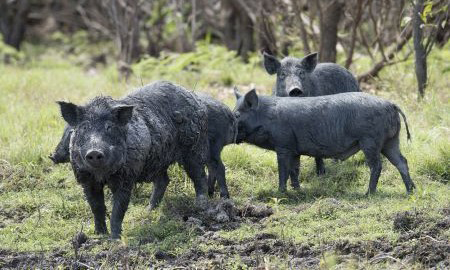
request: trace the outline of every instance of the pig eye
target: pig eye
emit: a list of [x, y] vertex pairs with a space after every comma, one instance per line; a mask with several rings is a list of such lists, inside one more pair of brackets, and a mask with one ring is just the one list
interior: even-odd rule
[[89, 124], [85, 123], [83, 124], [82, 124], [80, 128], [81, 128], [82, 131], [86, 131], [88, 129], [88, 125]]
[[283, 79], [286, 77], [286, 72], [282, 71], [282, 73], [281, 71], [279, 76], [282, 80]]
[[109, 132], [110, 132], [112, 128], [112, 124], [110, 123], [106, 123], [105, 126], [106, 131]]

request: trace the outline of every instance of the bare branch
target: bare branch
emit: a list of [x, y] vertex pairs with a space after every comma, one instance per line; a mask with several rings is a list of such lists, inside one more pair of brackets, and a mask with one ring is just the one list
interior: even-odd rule
[[368, 71], [358, 76], [357, 78], [359, 82], [365, 82], [369, 81], [372, 77], [377, 77], [380, 71], [386, 66], [390, 65], [390, 60], [392, 60], [395, 56], [404, 46], [407, 42], [412, 36], [412, 28], [408, 27], [407, 31], [405, 32], [405, 36], [399, 39], [396, 44], [395, 47], [392, 48], [387, 55], [386, 59], [383, 59], [378, 62]]

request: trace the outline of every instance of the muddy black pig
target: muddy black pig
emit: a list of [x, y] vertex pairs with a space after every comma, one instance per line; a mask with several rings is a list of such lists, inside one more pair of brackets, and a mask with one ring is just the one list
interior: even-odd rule
[[374, 96], [359, 92], [353, 92], [317, 97], [294, 98], [267, 96], [258, 96], [253, 89], [243, 96], [236, 91], [237, 103], [235, 109], [236, 116], [238, 120], [238, 131], [237, 142], [247, 142], [263, 148], [276, 151], [279, 171], [279, 191], [285, 191], [287, 179], [291, 176], [291, 183], [294, 188], [299, 188], [297, 162], [299, 155], [305, 155], [323, 158], [334, 158], [344, 160], [362, 149], [371, 172], [368, 193], [375, 193], [382, 166], [380, 154], [384, 155], [400, 172], [407, 191], [410, 192], [415, 187], [410, 177], [407, 161], [400, 152], [399, 144], [400, 122], [399, 114], [404, 118], [408, 139], [410, 135], [406, 119], [402, 111], [394, 104]]
[[169, 82], [160, 81], [143, 87], [119, 100], [101, 96], [95, 98], [83, 106], [65, 102], [59, 102], [62, 116], [68, 124], [65, 133], [73, 133], [62, 137], [61, 145], [70, 137], [70, 160], [76, 179], [82, 186], [88, 202], [94, 215], [96, 233], [107, 233], [105, 218], [105, 208], [103, 188], [107, 186], [111, 189], [113, 202], [110, 224], [113, 239], [120, 237], [123, 219], [129, 203], [132, 189], [136, 182], [153, 180], [154, 187], [149, 206], [154, 208], [161, 200], [169, 182], [167, 169], [174, 162], [180, 163], [193, 181], [198, 202], [204, 205], [206, 201], [207, 178], [204, 171], [208, 155], [207, 118], [207, 109], [194, 94], [181, 87]]
[[[228, 106], [206, 94], [202, 93], [196, 93], [199, 99], [207, 108], [208, 122], [208, 134], [209, 150], [207, 162], [208, 172], [208, 192], [211, 197], [214, 193], [216, 183], [217, 181], [220, 189], [220, 196], [223, 198], [229, 198], [229, 192], [226, 184], [225, 171], [225, 167], [221, 159], [221, 152], [224, 147], [225, 146], [234, 142], [237, 131], [237, 125], [234, 115]], [[54, 152], [50, 155], [50, 159], [56, 164], [70, 162], [69, 149], [70, 136], [73, 130], [72, 126], [66, 126], [64, 130], [63, 135]]]
[[[327, 95], [345, 92], [356, 92], [360, 91], [358, 84], [354, 76], [346, 68], [334, 63], [318, 63], [317, 59], [318, 53], [312, 53], [302, 58], [286, 57], [280, 61], [274, 56], [264, 53], [264, 67], [269, 74], [276, 74], [276, 84], [273, 90], [273, 95], [281, 97], [289, 96], [290, 97], [297, 97], [318, 96]], [[316, 157], [316, 171], [318, 175], [325, 173], [324, 161], [320, 158]]]

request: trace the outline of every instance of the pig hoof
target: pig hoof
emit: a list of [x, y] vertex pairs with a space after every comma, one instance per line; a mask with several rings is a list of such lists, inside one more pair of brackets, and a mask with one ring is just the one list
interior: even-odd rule
[[154, 204], [151, 203], [148, 207], [147, 209], [149, 212], [152, 211], [157, 208], [158, 205]]
[[110, 240], [115, 241], [120, 241], [121, 239], [121, 238], [120, 234], [115, 234], [111, 235], [111, 236]]
[[316, 172], [317, 175], [319, 176], [324, 175], [326, 171], [325, 172], [325, 168], [318, 168]]
[[196, 206], [199, 208], [204, 210], [205, 209], [208, 207], [208, 200], [206, 196], [204, 195], [199, 195], [196, 199]]
[[407, 190], [407, 194], [410, 195], [414, 194], [415, 193], [415, 189], [416, 189], [415, 185], [412, 183]]
[[108, 234], [108, 231], [106, 229], [98, 230], [96, 228], [95, 233], [95, 234], [100, 235], [104, 235]]

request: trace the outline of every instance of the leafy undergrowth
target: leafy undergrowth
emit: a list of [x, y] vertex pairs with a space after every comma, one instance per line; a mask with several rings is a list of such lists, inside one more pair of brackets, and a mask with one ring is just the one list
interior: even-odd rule
[[[151, 213], [147, 211], [152, 184], [137, 185], [124, 221], [124, 235], [120, 241], [110, 241], [107, 236], [94, 235], [92, 215], [68, 165], [52, 165], [47, 157], [59, 140], [64, 125], [54, 100], [67, 100], [80, 103], [98, 94], [107, 94], [116, 97], [123, 96], [135, 87], [157, 78], [173, 79], [189, 87], [208, 92], [233, 107], [232, 84], [247, 85], [258, 78], [257, 91], [270, 93], [273, 78], [266, 75], [255, 59], [246, 65], [234, 60], [233, 55], [219, 48], [212, 48], [210, 55], [202, 44], [198, 51], [181, 57], [161, 56], [166, 62], [147, 59], [134, 67], [136, 74], [128, 84], [118, 82], [111, 68], [89, 73], [65, 60], [51, 55], [29, 65], [13, 66], [0, 66], [0, 268], [40, 268], [61, 267], [92, 268], [129, 267], [146, 268], [150, 266], [236, 269], [255, 268], [283, 269], [294, 268], [367, 268], [372, 269], [399, 268], [450, 267], [450, 233], [449, 166], [450, 162], [449, 119], [449, 81], [439, 77], [446, 64], [441, 52], [432, 52], [430, 63], [430, 82], [426, 99], [420, 103], [416, 101], [414, 76], [408, 69], [412, 63], [408, 62], [391, 67], [367, 90], [397, 103], [407, 116], [413, 136], [412, 142], [407, 142], [405, 132], [401, 134], [402, 151], [408, 160], [412, 178], [418, 188], [413, 195], [407, 196], [399, 172], [385, 159], [377, 193], [369, 197], [364, 196], [368, 184], [369, 172], [360, 153], [343, 162], [326, 160], [327, 174], [321, 177], [315, 176], [313, 158], [302, 157], [301, 190], [277, 193], [277, 167], [274, 153], [243, 144], [227, 146], [222, 155], [227, 171], [227, 180], [233, 201], [210, 200], [210, 209], [203, 210], [195, 208], [193, 185], [177, 165], [170, 168], [171, 183], [160, 207]], [[107, 193], [108, 203], [112, 194]]]

